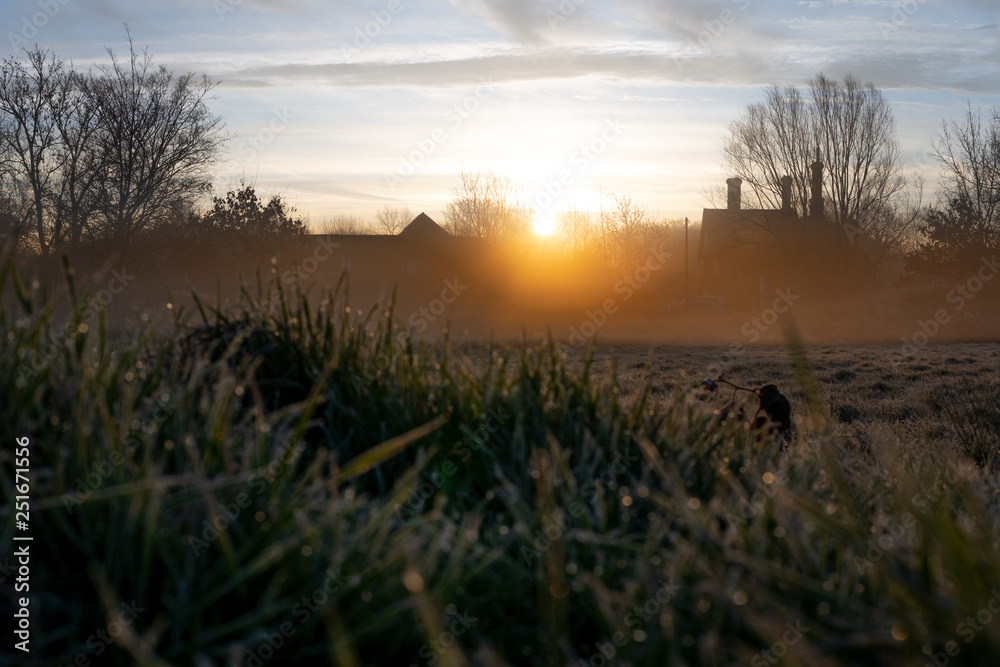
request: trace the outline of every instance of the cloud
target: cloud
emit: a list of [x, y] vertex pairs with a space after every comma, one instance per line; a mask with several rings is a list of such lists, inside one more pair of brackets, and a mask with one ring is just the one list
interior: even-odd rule
[[464, 13], [481, 19], [499, 32], [524, 43], [537, 44], [546, 41], [542, 36], [540, 29], [545, 23], [546, 3], [534, 2], [530, 0], [453, 0], [453, 4]]
[[549, 48], [541, 50], [516, 50], [477, 57], [407, 62], [292, 64], [247, 68], [233, 72], [224, 78], [224, 86], [263, 87], [302, 84], [322, 84], [350, 88], [395, 87], [440, 88], [474, 86], [486, 81], [497, 83], [577, 78], [590, 76], [607, 77], [625, 80], [646, 79], [655, 81], [715, 85], [758, 85], [778, 81], [803, 80], [822, 70], [836, 77], [850, 72], [885, 88], [945, 89], [981, 93], [1000, 92], [1000, 65], [984, 63], [969, 69], [967, 54], [944, 50], [915, 50], [891, 52], [842, 54], [835, 50], [818, 51], [807, 59], [796, 55], [779, 57], [774, 54], [744, 52], [728, 54], [700, 51], [695, 53], [631, 50]]
[[553, 48], [543, 50], [517, 51], [463, 59], [416, 62], [381, 62], [278, 65], [245, 69], [229, 73], [224, 84], [244, 87], [285, 85], [295, 82], [323, 83], [337, 86], [356, 87], [412, 86], [437, 88], [474, 85], [487, 81], [496, 83], [553, 79], [568, 79], [587, 76], [603, 76], [627, 79], [649, 79], [679, 82], [744, 84], [758, 81], [767, 68], [762, 59], [751, 56], [732, 58], [708, 54], [695, 57], [667, 53]]

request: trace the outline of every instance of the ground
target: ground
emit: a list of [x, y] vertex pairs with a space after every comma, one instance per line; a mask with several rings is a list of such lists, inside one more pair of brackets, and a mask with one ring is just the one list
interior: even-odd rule
[[[925, 346], [915, 356], [900, 356], [901, 344], [808, 345], [807, 354], [832, 418], [843, 436], [867, 442], [884, 438], [916, 439], [926, 437], [946, 443], [954, 440], [942, 402], [951, 397], [973, 397], [995, 391], [1000, 382], [1000, 343], [944, 343]], [[797, 421], [803, 419], [808, 408], [786, 348], [782, 345], [746, 346], [734, 354], [729, 346], [625, 345], [608, 344], [595, 348], [595, 368], [602, 371], [613, 359], [626, 395], [640, 391], [647, 377], [651, 379], [654, 393], [667, 395], [679, 380], [692, 385], [725, 371], [726, 378], [740, 385], [754, 387], [773, 382], [790, 398]], [[723, 390], [717, 404], [723, 407], [731, 392]]]

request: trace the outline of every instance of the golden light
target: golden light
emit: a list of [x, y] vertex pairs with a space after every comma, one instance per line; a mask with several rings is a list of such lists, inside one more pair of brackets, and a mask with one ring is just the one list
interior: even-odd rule
[[543, 214], [537, 217], [533, 221], [533, 229], [536, 234], [540, 236], [548, 236], [554, 233], [558, 227], [558, 222], [554, 216], [546, 215]]

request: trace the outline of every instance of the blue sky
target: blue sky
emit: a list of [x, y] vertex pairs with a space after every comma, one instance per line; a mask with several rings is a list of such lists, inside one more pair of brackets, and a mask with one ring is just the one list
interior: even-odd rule
[[104, 47], [125, 50], [124, 22], [129, 24], [134, 40], [172, 70], [204, 72], [220, 82], [211, 105], [237, 137], [216, 172], [220, 192], [244, 173], [266, 191], [282, 193], [315, 225], [338, 213], [368, 216], [385, 203], [440, 216], [461, 169], [494, 169], [520, 181], [526, 197], [554, 212], [569, 207], [598, 209], [602, 192], [628, 194], [661, 217], [699, 219], [707, 190], [725, 181], [719, 147], [728, 123], [771, 82], [800, 85], [819, 72], [838, 78], [849, 72], [882, 88], [894, 107], [907, 167], [926, 178], [925, 201], [935, 197], [937, 169], [929, 152], [943, 119], [960, 118], [967, 103], [988, 108], [1000, 103], [1000, 0], [813, 0], [793, 1], [735, 0], [374, 0], [265, 2], [261, 0], [4, 0], [0, 15], [6, 53], [25, 42], [48, 47], [82, 67], [104, 58]]

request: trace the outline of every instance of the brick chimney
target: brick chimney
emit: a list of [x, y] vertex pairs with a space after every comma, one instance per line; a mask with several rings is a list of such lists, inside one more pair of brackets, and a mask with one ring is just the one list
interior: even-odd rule
[[781, 188], [782, 210], [785, 211], [790, 211], [792, 208], [792, 184], [793, 180], [791, 176], [786, 175], [781, 178]]
[[812, 171], [810, 209], [810, 215], [813, 217], [822, 217], [824, 213], [823, 182], [823, 172], [824, 166], [820, 159], [820, 154], [818, 146], [816, 152], [816, 159], [811, 166]]
[[728, 205], [727, 207], [729, 211], [739, 211], [741, 208], [741, 191], [742, 179], [738, 178], [730, 178], [726, 180], [728, 188]]

